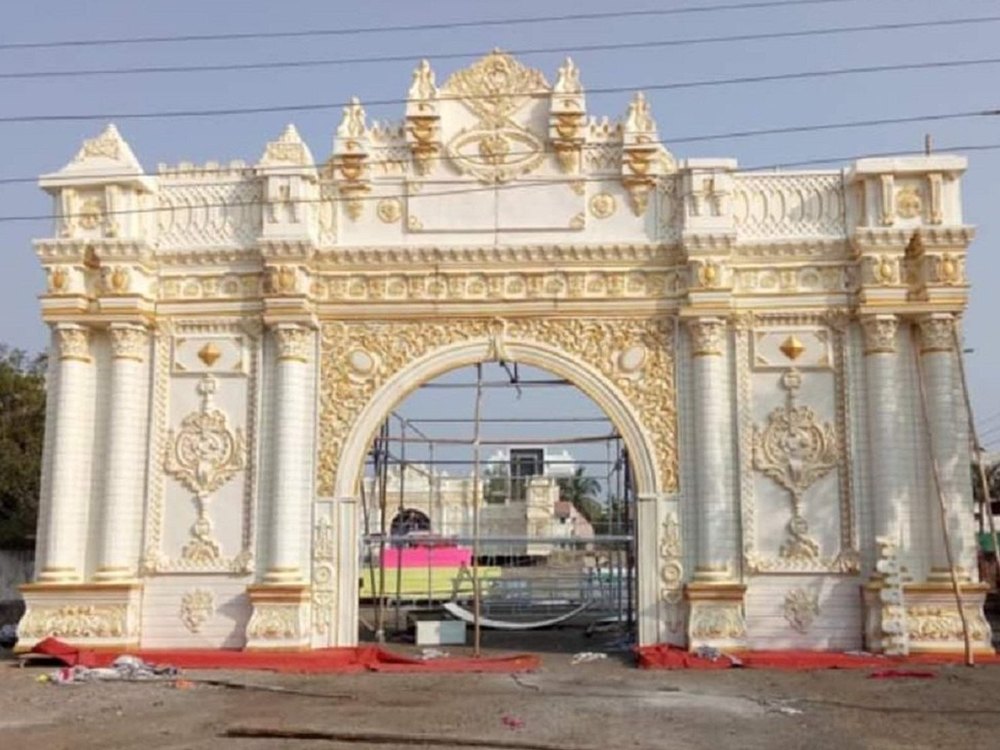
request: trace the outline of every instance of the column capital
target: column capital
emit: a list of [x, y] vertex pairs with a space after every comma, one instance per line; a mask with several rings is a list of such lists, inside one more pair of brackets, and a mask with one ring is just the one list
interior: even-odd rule
[[920, 353], [925, 354], [939, 352], [950, 352], [954, 349], [955, 339], [955, 316], [949, 313], [934, 313], [918, 317], [916, 321], [919, 333]]
[[90, 328], [76, 323], [61, 322], [54, 325], [53, 329], [56, 334], [56, 339], [58, 351], [58, 359], [63, 360], [74, 360], [88, 363], [92, 362], [90, 351]]
[[694, 357], [705, 356], [723, 356], [725, 347], [725, 334], [727, 322], [723, 317], [699, 317], [688, 319], [686, 323], [692, 340], [692, 353]]
[[893, 314], [861, 315], [860, 320], [864, 337], [864, 355], [884, 353], [897, 353], [897, 335], [899, 324], [899, 317]]
[[277, 353], [277, 361], [295, 361], [305, 363], [309, 363], [312, 352], [312, 327], [303, 324], [283, 322], [270, 326], [273, 336], [278, 348]]
[[142, 363], [146, 359], [149, 341], [149, 330], [144, 324], [117, 322], [109, 325], [109, 333], [112, 350], [112, 357], [116, 360], [121, 359], [134, 360]]

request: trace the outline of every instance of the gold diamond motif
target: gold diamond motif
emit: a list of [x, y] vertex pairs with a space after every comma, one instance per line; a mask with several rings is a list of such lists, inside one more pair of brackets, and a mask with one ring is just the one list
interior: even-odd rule
[[207, 342], [197, 353], [197, 355], [202, 362], [208, 367], [212, 367], [219, 358], [221, 357], [222, 353], [212, 342]]
[[796, 360], [805, 351], [806, 347], [798, 338], [791, 334], [779, 347], [780, 351], [791, 360]]

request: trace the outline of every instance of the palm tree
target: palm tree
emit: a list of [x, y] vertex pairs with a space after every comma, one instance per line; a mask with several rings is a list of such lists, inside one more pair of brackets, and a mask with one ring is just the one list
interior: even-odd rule
[[576, 509], [588, 522], [593, 523], [601, 518], [603, 511], [597, 498], [600, 492], [601, 486], [596, 478], [585, 476], [585, 467], [577, 467], [572, 477], [564, 477], [557, 480], [560, 493], [560, 499], [571, 502]]

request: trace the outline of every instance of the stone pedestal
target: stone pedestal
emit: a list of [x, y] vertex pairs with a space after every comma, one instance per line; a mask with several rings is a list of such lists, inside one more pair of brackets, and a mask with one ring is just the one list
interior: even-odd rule
[[286, 585], [267, 584], [248, 587], [248, 593], [252, 607], [252, 613], [246, 629], [246, 650], [306, 650], [310, 648], [310, 605], [311, 591], [309, 586], [304, 584], [290, 584]]
[[[911, 653], [964, 653], [965, 648], [961, 619], [957, 609], [953, 589], [950, 583], [929, 582], [917, 584], [904, 585], [905, 615]], [[986, 584], [964, 583], [961, 587], [963, 606], [969, 626], [974, 654], [994, 654], [991, 643], [991, 630], [983, 612], [983, 605], [988, 588]]]
[[75, 646], [122, 651], [137, 649], [139, 644], [142, 584], [136, 581], [122, 581], [111, 583], [67, 584], [28, 583], [20, 588], [26, 603], [26, 611], [18, 626], [19, 641], [17, 647], [18, 652], [26, 651], [45, 638], [54, 637]]
[[734, 583], [695, 583], [686, 586], [685, 594], [688, 604], [687, 640], [689, 650], [705, 647], [712, 647], [722, 650], [737, 650], [746, 648], [746, 624], [744, 602], [746, 586]]

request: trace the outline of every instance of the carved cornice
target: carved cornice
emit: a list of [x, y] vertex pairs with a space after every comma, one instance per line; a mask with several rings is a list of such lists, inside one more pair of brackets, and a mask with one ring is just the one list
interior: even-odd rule
[[395, 265], [406, 266], [434, 264], [481, 264], [489, 266], [500, 264], [523, 264], [527, 263], [550, 264], [635, 263], [673, 265], [681, 262], [680, 253], [670, 246], [652, 243], [613, 243], [586, 245], [562, 244], [495, 247], [491, 246], [401, 246], [338, 248], [324, 248], [316, 252], [316, 267], [332, 266], [378, 266]]
[[40, 239], [33, 242], [37, 257], [44, 263], [53, 262], [84, 262], [95, 255], [102, 260], [129, 261], [138, 262], [143, 268], [152, 268], [156, 258], [153, 251], [148, 244], [141, 240], [116, 239]]

